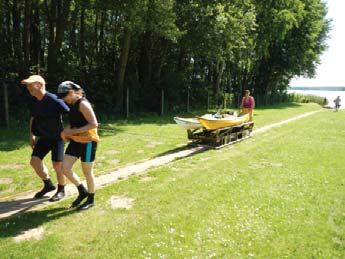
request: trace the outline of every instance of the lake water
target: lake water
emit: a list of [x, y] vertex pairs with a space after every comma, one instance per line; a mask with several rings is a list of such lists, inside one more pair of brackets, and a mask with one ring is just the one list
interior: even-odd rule
[[319, 96], [327, 98], [329, 106], [334, 107], [334, 99], [338, 96], [340, 96], [341, 100], [341, 105], [340, 109], [345, 109], [345, 91], [333, 91], [315, 90], [296, 90], [290, 89], [289, 88], [288, 93], [296, 93], [306, 95], [312, 95]]

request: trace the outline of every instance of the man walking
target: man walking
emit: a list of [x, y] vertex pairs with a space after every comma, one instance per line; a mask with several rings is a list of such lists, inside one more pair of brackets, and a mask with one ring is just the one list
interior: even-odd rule
[[64, 187], [65, 185], [65, 178], [62, 172], [62, 163], [64, 155], [64, 143], [59, 134], [63, 131], [62, 114], [70, 111], [67, 105], [53, 94], [47, 92], [45, 87], [46, 83], [42, 77], [38, 75], [33, 75], [25, 79], [20, 82], [25, 85], [31, 96], [33, 97], [30, 106], [31, 117], [30, 122], [30, 144], [33, 150], [30, 163], [36, 173], [42, 180], [44, 184], [43, 188], [35, 194], [34, 198], [38, 199], [43, 197], [47, 193], [56, 189], [51, 180], [46, 166], [44, 165], [43, 160], [49, 151], [51, 152], [52, 165], [57, 174], [58, 188], [56, 193], [51, 197], [50, 201], [57, 201], [62, 199], [65, 195]]

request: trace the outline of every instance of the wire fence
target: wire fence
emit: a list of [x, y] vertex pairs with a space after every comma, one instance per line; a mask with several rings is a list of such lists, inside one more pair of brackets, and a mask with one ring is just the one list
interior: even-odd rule
[[[153, 112], [160, 115], [171, 113], [190, 112], [194, 110], [238, 109], [240, 106], [242, 95], [235, 93], [224, 92], [215, 97], [212, 92], [204, 88], [193, 88], [187, 87], [182, 90], [180, 89], [161, 89], [149, 100], [155, 104], [152, 110], [140, 110], [140, 103], [144, 102], [136, 89], [127, 88], [125, 92], [123, 110], [119, 112], [111, 109], [115, 107], [114, 98], [108, 101], [108, 110], [104, 109], [97, 102], [94, 108], [97, 114], [101, 114], [106, 116], [109, 114], [114, 115], [111, 117], [127, 118], [133, 114], [144, 112]], [[29, 114], [26, 103], [30, 97], [25, 88], [20, 86], [19, 81], [10, 80], [12, 81], [0, 81], [1, 88], [0, 95], [0, 117], [0, 126], [9, 126], [12, 121], [27, 121]], [[324, 98], [310, 97], [298, 95], [288, 94], [284, 91], [278, 91], [265, 94], [258, 94], [254, 92], [253, 95], [257, 107], [273, 105], [289, 102], [315, 102], [322, 104]], [[48, 90], [54, 91], [57, 86], [50, 84]], [[92, 92], [89, 99], [93, 100]]]

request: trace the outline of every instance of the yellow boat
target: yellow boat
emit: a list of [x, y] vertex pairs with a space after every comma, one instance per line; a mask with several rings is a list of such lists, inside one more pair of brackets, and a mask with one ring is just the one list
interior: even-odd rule
[[204, 127], [208, 130], [214, 130], [222, 128], [235, 126], [238, 125], [245, 123], [249, 121], [249, 114], [245, 114], [245, 115], [237, 117], [238, 116], [228, 115], [223, 116], [220, 118], [218, 118], [211, 115], [206, 115], [201, 117], [197, 117], [197, 118], [202, 125]]

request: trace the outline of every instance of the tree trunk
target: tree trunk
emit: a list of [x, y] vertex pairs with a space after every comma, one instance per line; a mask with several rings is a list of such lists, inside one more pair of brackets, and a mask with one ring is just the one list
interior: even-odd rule
[[131, 35], [131, 30], [128, 28], [126, 28], [124, 36], [122, 48], [120, 56], [117, 83], [117, 91], [116, 106], [116, 110], [119, 111], [122, 109], [124, 100], [124, 81], [125, 77], [126, 69], [130, 47]]
[[[70, 35], [68, 40], [70, 45], [70, 48], [74, 50], [76, 50], [78, 45], [76, 37], [76, 31], [78, 31], [77, 25], [78, 21], [77, 19], [72, 19], [71, 23], [69, 27], [69, 35]], [[72, 17], [78, 17], [78, 15], [79, 9], [78, 11], [79, 6], [77, 5], [74, 10], [71, 14]]]
[[220, 62], [218, 59], [216, 67], [216, 71], [214, 87], [214, 94], [216, 98], [217, 102], [217, 105], [219, 105], [219, 104], [220, 86], [222, 77], [224, 70], [224, 61], [220, 60]]
[[167, 54], [168, 46], [167, 42], [164, 39], [162, 43], [161, 53], [159, 61], [158, 68], [156, 73], [155, 80], [158, 86], [161, 90], [161, 114], [163, 117], [164, 113], [164, 87], [162, 84], [161, 75], [162, 77], [162, 72], [165, 62]]
[[84, 75], [84, 80], [86, 81], [87, 72], [86, 65], [86, 61], [85, 42], [85, 5], [83, 0], [83, 3], [81, 5], [80, 24], [80, 39], [79, 46], [80, 46], [79, 50], [81, 62], [81, 69]]
[[12, 34], [11, 27], [11, 13], [10, 9], [9, 2], [8, 0], [5, 1], [6, 17], [6, 42], [9, 56], [12, 56], [13, 54], [13, 42], [11, 34]]
[[35, 0], [32, 5], [33, 15], [31, 22], [31, 35], [32, 33], [31, 48], [32, 52], [31, 57], [32, 65], [33, 63], [36, 67], [36, 72], [39, 73], [40, 71], [40, 66], [41, 46], [41, 42], [40, 25], [39, 0]]
[[106, 16], [103, 11], [102, 13], [101, 11], [100, 19], [101, 19], [100, 23], [99, 42], [99, 51], [101, 54], [101, 56], [104, 56], [106, 52], [105, 47], [105, 30]]
[[28, 73], [30, 64], [30, 48], [29, 50], [30, 42], [30, 29], [31, 21], [30, 23], [31, 17], [31, 0], [25, 0], [24, 5], [24, 25], [22, 42], [23, 47], [24, 61], [22, 65], [23, 65], [23, 71], [24, 73]]
[[[15, 55], [17, 59], [17, 64], [22, 64], [23, 60], [22, 56], [21, 35], [20, 23], [21, 11], [20, 7], [18, 7], [18, 3], [17, 0], [14, 0], [13, 3], [12, 16], [13, 14], [13, 39], [14, 49]], [[21, 73], [20, 69], [16, 71], [20, 73]]]
[[99, 43], [98, 30], [98, 24], [99, 16], [99, 12], [97, 9], [95, 15], [94, 32], [95, 37], [94, 40], [94, 52], [95, 54], [99, 53], [99, 46], [98, 41]]
[[48, 74], [50, 78], [54, 78], [53, 76], [57, 69], [58, 60], [57, 62], [59, 52], [62, 45], [63, 38], [68, 22], [69, 15], [70, 11], [71, 0], [64, 0], [56, 2], [57, 1], [52, 0], [49, 6], [47, 0], [45, 0], [46, 10], [48, 18], [49, 24], [49, 35], [48, 58]]

